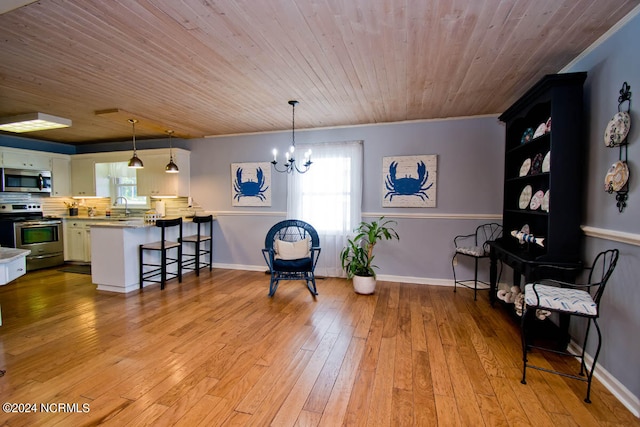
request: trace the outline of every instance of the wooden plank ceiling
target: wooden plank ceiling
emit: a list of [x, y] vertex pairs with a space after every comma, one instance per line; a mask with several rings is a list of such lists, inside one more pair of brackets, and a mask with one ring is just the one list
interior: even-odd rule
[[[132, 127], [122, 116], [132, 114], [141, 121], [139, 138], [163, 136], [159, 129], [174, 129], [185, 137], [196, 137], [291, 129], [290, 98], [301, 101], [296, 110], [296, 129], [501, 113], [544, 74], [556, 73], [638, 5], [637, 0], [251, 0], [222, 1], [206, 0], [41, 0], [0, 15], [0, 116], [40, 111], [74, 120], [71, 128], [31, 133], [29, 137], [76, 144], [129, 139]], [[95, 115], [98, 110], [120, 113]]]

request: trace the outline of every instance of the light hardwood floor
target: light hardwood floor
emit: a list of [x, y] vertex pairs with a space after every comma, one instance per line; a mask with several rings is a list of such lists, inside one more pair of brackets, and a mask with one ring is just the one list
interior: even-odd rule
[[[420, 285], [380, 282], [375, 296], [356, 296], [345, 279], [320, 279], [315, 302], [302, 282], [283, 282], [273, 298], [267, 298], [268, 276], [262, 273], [215, 269], [185, 276], [182, 285], [172, 280], [162, 292], [157, 285], [126, 296], [95, 291], [88, 275], [65, 273], [52, 269], [30, 273], [0, 289], [3, 323], [0, 329], [0, 367], [7, 372], [0, 380], [1, 401], [36, 405], [38, 413], [0, 413], [2, 424], [14, 426], [147, 425], [270, 425], [329, 426], [347, 425], [420, 426], [442, 425], [631, 426], [640, 422], [595, 380], [590, 404], [584, 403], [585, 383], [531, 370], [527, 385], [520, 384], [521, 355], [518, 325], [503, 306], [490, 307], [484, 292], [475, 303], [470, 290]], [[78, 412], [43, 413], [40, 404], [77, 404]], [[536, 364], [559, 366], [569, 362], [533, 354]]]

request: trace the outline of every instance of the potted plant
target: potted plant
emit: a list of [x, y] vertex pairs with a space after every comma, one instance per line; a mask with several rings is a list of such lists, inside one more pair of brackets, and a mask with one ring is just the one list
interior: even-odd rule
[[372, 264], [374, 258], [373, 250], [378, 241], [383, 239], [387, 240], [394, 239], [399, 240], [399, 236], [392, 226], [398, 224], [394, 221], [390, 220], [384, 220], [384, 217], [380, 217], [377, 221], [367, 222], [361, 222], [359, 226], [353, 231], [357, 234], [353, 239], [348, 239], [348, 244], [341, 252], [341, 264], [347, 275], [347, 278], [352, 279], [355, 292], [361, 294], [370, 294], [375, 291], [376, 279], [374, 268], [378, 267]]

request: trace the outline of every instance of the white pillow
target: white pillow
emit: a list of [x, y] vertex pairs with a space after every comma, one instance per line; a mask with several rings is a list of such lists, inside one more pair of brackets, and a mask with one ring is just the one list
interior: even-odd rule
[[310, 251], [309, 246], [310, 240], [308, 236], [304, 239], [296, 242], [289, 242], [276, 239], [275, 242], [276, 258], [286, 260], [291, 260], [305, 258], [310, 257]]

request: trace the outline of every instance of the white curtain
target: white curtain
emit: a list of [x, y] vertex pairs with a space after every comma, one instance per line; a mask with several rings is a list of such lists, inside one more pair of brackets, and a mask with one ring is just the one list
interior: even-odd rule
[[303, 144], [296, 147], [296, 157], [300, 158], [299, 163], [303, 164], [302, 153], [312, 149], [311, 159], [313, 163], [308, 171], [304, 174], [293, 173], [288, 176], [287, 217], [291, 219], [300, 219], [309, 223], [318, 231], [322, 249], [316, 270], [316, 275], [336, 277], [344, 276], [340, 263], [340, 251], [346, 246], [347, 238], [361, 221], [362, 187], [363, 175], [362, 171], [363, 157], [362, 141], [333, 143]]

